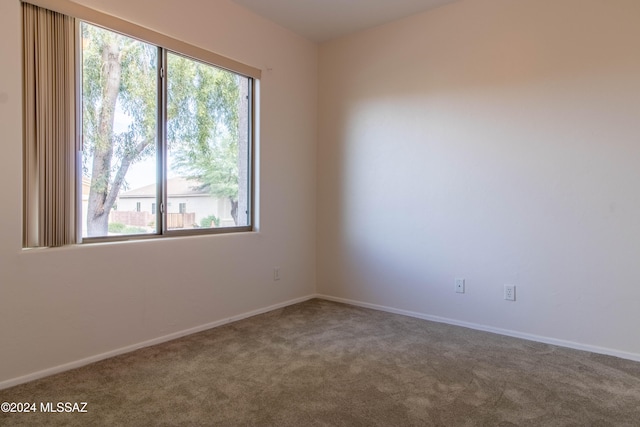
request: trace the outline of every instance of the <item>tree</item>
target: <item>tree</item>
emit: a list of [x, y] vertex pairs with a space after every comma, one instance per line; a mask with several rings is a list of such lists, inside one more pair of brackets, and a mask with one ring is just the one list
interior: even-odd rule
[[[131, 164], [153, 154], [156, 131], [155, 113], [156, 109], [156, 51], [153, 47], [126, 37], [84, 23], [82, 27], [83, 43], [83, 119], [84, 147], [83, 168], [86, 174], [90, 168], [91, 183], [88, 202], [87, 219], [87, 236], [107, 235], [109, 214], [125, 181], [126, 174]], [[118, 134], [114, 133], [116, 105], [119, 100], [125, 113], [133, 119], [127, 130]]]
[[[87, 236], [102, 236], [107, 234], [109, 215], [122, 188], [126, 188], [126, 177], [131, 164], [155, 154], [157, 126], [157, 48], [121, 35], [83, 23], [83, 119], [84, 149], [83, 165], [84, 173], [91, 178], [87, 216]], [[171, 168], [199, 182], [215, 197], [228, 198], [232, 205], [232, 215], [237, 224], [238, 194], [239, 142], [239, 82], [241, 78], [234, 74], [169, 52], [167, 56], [167, 140], [168, 148], [175, 159]], [[130, 120], [126, 131], [115, 131], [114, 124], [118, 114], [127, 116]]]
[[[229, 199], [231, 206], [231, 215], [238, 226], [239, 200], [243, 202], [242, 211], [247, 212], [246, 201], [248, 130], [248, 79], [227, 71], [203, 64], [175, 55], [169, 55], [169, 69], [170, 77], [168, 93], [168, 104], [172, 109], [169, 113], [168, 140], [175, 158], [173, 165], [175, 170], [191, 179], [200, 183], [200, 189], [206, 189], [213, 197]], [[176, 115], [174, 110], [189, 113]], [[192, 92], [198, 94], [195, 98], [191, 96]]]

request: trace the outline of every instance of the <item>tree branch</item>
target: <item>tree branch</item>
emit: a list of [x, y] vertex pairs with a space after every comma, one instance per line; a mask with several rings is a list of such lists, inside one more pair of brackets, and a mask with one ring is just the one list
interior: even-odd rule
[[110, 210], [118, 196], [121, 187], [131, 164], [144, 150], [147, 146], [153, 142], [153, 138], [139, 143], [134, 149], [123, 157], [119, 168], [110, 187], [109, 192], [104, 203], [107, 211]]

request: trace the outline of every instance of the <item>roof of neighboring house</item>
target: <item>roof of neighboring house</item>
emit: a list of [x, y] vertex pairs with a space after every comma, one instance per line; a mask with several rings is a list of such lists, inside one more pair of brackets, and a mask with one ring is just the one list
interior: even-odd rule
[[[204, 189], [198, 189], [202, 184], [198, 181], [188, 179], [184, 177], [167, 178], [168, 197], [183, 197], [187, 196], [194, 197], [207, 197], [211, 195]], [[120, 198], [129, 198], [152, 197], [156, 197], [157, 185], [155, 184], [151, 184], [146, 186], [141, 187], [124, 192], [119, 195]]]

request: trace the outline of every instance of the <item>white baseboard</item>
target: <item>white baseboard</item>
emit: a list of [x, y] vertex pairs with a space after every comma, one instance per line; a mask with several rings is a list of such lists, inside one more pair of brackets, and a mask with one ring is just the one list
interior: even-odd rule
[[177, 332], [110, 351], [39, 371], [26, 375], [0, 382], [0, 390], [35, 380], [80, 367], [106, 359], [134, 351], [143, 348], [159, 344], [189, 335], [207, 330], [244, 319], [306, 301], [315, 298], [316, 294], [298, 298], [255, 310]]
[[317, 294], [316, 298], [387, 312], [421, 319], [441, 323], [464, 327], [471, 329], [487, 332], [548, 344], [600, 354], [607, 355], [640, 362], [640, 354], [627, 352], [596, 346], [531, 334], [479, 324], [468, 322], [410, 311], [343, 298], [334, 297], [327, 295]]
[[0, 382], [0, 390], [63, 372], [143, 348], [159, 344], [251, 317], [316, 298], [397, 314], [442, 323], [538, 342], [585, 351], [617, 357], [640, 362], [640, 354], [627, 352], [536, 335], [447, 318], [348, 299], [319, 294], [314, 294], [280, 303], [177, 332], [96, 355], [15, 378]]

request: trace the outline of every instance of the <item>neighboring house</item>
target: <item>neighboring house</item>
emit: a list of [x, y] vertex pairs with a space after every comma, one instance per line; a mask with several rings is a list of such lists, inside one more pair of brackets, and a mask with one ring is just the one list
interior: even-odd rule
[[[231, 216], [231, 204], [229, 200], [214, 198], [206, 190], [200, 189], [201, 183], [181, 177], [167, 179], [167, 213], [180, 215], [171, 215], [169, 228], [190, 228], [200, 226], [202, 219], [214, 214], [220, 221], [220, 226], [233, 226], [234, 222]], [[120, 193], [110, 222], [120, 222], [127, 225], [146, 226], [151, 226], [155, 220], [157, 205], [156, 195], [157, 189], [155, 183]], [[171, 225], [171, 220], [180, 219], [180, 224]]]

